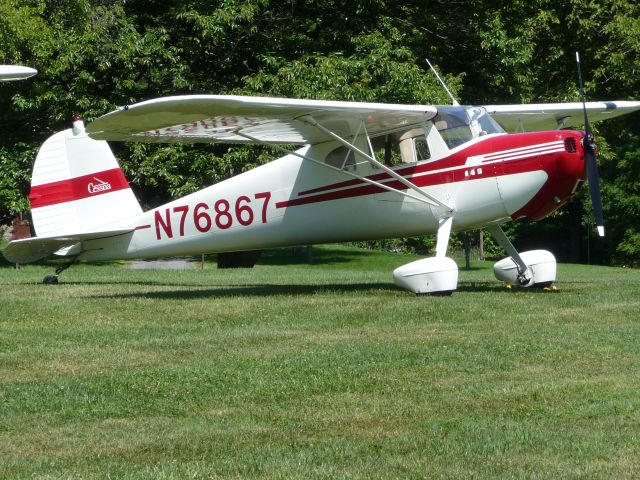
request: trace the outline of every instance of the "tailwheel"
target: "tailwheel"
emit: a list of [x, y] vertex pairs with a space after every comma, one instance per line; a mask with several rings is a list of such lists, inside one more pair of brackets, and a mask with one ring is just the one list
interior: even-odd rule
[[42, 283], [45, 284], [59, 284], [59, 275], [73, 264], [74, 264], [78, 256], [74, 256], [70, 261], [57, 267], [54, 274], [45, 276]]
[[58, 275], [56, 274], [52, 274], [54, 275], [49, 275], [45, 276], [42, 283], [45, 284], [58, 284]]

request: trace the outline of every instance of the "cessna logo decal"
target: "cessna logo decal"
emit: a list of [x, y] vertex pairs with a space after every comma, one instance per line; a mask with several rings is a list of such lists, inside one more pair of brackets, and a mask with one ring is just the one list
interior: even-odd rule
[[106, 191], [111, 190], [111, 185], [109, 182], [105, 182], [101, 180], [96, 177], [93, 177], [96, 182], [98, 182], [99, 183], [94, 183], [92, 182], [88, 184], [88, 193], [93, 194]]

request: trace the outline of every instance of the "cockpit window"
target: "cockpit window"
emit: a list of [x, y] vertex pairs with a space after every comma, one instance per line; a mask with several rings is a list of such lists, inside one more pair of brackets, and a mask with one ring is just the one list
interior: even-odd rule
[[427, 142], [424, 135], [417, 137], [413, 138], [414, 146], [416, 161], [423, 161], [430, 160], [431, 156]]
[[330, 152], [327, 156], [325, 160], [326, 163], [336, 168], [347, 170], [355, 170], [356, 166], [355, 156], [352, 150], [347, 149], [345, 146], [340, 146]]
[[502, 128], [487, 112], [483, 107], [438, 107], [438, 113], [433, 121], [435, 126], [450, 149], [454, 148], [460, 145], [480, 136], [492, 133], [506, 133]]

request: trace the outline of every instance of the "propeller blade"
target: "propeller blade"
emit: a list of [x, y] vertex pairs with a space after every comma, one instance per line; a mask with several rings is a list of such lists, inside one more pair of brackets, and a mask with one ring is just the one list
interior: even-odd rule
[[601, 196], [599, 182], [599, 175], [597, 165], [595, 149], [592, 138], [591, 140], [586, 134], [583, 141], [585, 155], [586, 171], [590, 194], [592, 202], [597, 229], [599, 236], [604, 237], [604, 223]]
[[586, 102], [581, 71], [579, 52], [576, 52], [576, 60], [578, 76], [580, 97], [583, 104], [585, 131], [588, 137], [592, 136], [590, 124], [588, 120], [588, 116], [586, 108]]
[[599, 176], [597, 164], [595, 143], [588, 117], [582, 78], [579, 53], [576, 51], [576, 60], [578, 75], [580, 94], [583, 105], [584, 116], [585, 134], [583, 138], [583, 149], [585, 154], [585, 158], [587, 179], [595, 217], [598, 234], [602, 237], [604, 236], [604, 225], [601, 196], [599, 183]]

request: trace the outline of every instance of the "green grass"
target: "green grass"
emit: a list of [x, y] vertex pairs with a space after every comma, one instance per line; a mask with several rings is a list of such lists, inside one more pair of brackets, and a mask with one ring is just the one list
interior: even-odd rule
[[418, 297], [393, 287], [390, 270], [414, 258], [342, 247], [315, 248], [315, 265], [303, 265], [287, 250], [265, 256], [264, 264], [250, 270], [216, 270], [214, 264], [190, 271], [139, 271], [120, 265], [77, 265], [62, 274], [60, 286], [46, 286], [39, 283], [52, 267], [27, 266], [19, 270], [0, 265], [0, 478], [613, 478], [636, 478], [640, 473], [640, 271], [559, 264], [558, 294], [527, 290], [509, 291], [493, 279], [490, 263], [475, 263], [472, 272], [460, 271], [459, 290], [451, 297]]

